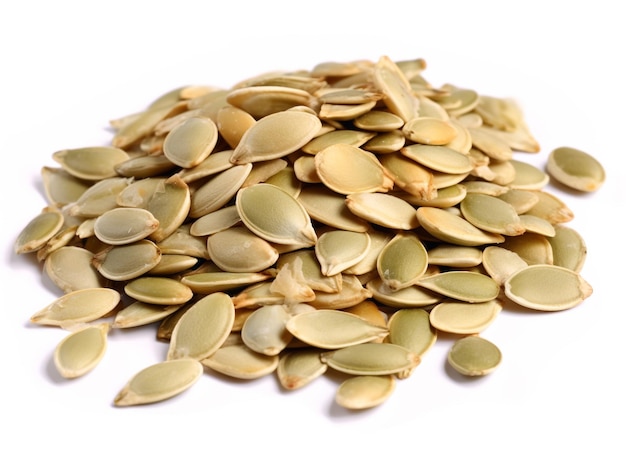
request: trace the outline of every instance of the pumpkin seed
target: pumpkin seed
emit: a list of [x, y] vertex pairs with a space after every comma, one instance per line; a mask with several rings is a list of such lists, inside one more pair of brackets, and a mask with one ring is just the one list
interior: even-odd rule
[[322, 273], [326, 276], [331, 276], [339, 274], [344, 270], [360, 262], [366, 255], [370, 245], [370, 239], [367, 233], [338, 230], [326, 232], [319, 237], [315, 249], [315, 253], [320, 264]]
[[125, 285], [124, 292], [130, 297], [142, 302], [163, 305], [171, 305], [182, 304], [192, 299], [193, 293], [189, 287], [173, 279], [161, 277], [140, 277], [132, 280]]
[[192, 218], [198, 218], [208, 214], [221, 208], [234, 197], [253, 168], [251, 164], [239, 165], [227, 169], [212, 177], [196, 190], [191, 198], [191, 204], [189, 214]]
[[401, 346], [387, 343], [363, 343], [332, 351], [328, 351], [321, 354], [322, 361], [332, 368], [341, 372], [354, 375], [383, 375], [396, 374], [415, 368], [420, 362], [420, 357]]
[[498, 295], [500, 290], [498, 285], [494, 280], [487, 276], [479, 273], [466, 271], [451, 271], [424, 277], [423, 277], [416, 282], [416, 284], [440, 294], [458, 300], [474, 303], [486, 302], [495, 299]]
[[486, 244], [502, 243], [504, 240], [504, 236], [494, 233], [487, 232], [476, 227], [463, 218], [441, 209], [434, 207], [419, 207], [416, 213], [420, 224], [428, 233], [444, 242], [464, 246], [478, 246]]
[[256, 352], [269, 356], [273, 356], [278, 354], [288, 345], [292, 338], [292, 334], [286, 329], [286, 324], [291, 315], [283, 305], [269, 305], [257, 309], [246, 318], [241, 330], [241, 339], [246, 346]]
[[432, 170], [442, 172], [448, 174], [462, 174], [470, 172], [473, 167], [471, 161], [467, 156], [447, 147], [422, 144], [413, 144], [404, 147], [401, 151], [403, 155]]
[[489, 341], [479, 336], [474, 335], [462, 338], [456, 341], [449, 350], [448, 357], [448, 362], [455, 370], [463, 375], [470, 376], [482, 376], [491, 373], [501, 362], [502, 356], [499, 348]]
[[560, 225], [554, 227], [555, 235], [548, 240], [552, 248], [553, 258], [553, 264], [567, 268], [576, 272], [580, 272], [584, 264], [587, 253], [586, 243], [579, 233], [575, 230], [566, 226]]
[[388, 341], [393, 344], [399, 345], [409, 350], [421, 358], [434, 344], [437, 338], [437, 332], [431, 324], [429, 318], [429, 313], [423, 309], [419, 308], [403, 308], [393, 313], [389, 320], [388, 326], [389, 332]]
[[[312, 246], [317, 242], [317, 237], [313, 228], [308, 214], [301, 204], [289, 194], [278, 187], [268, 184], [259, 184], [239, 190], [236, 196], [236, 205], [242, 221], [252, 232], [269, 241], [281, 244], [295, 244], [304, 247]], [[268, 213], [266, 209], [272, 207], [272, 212]]]
[[124, 281], [131, 280], [146, 273], [155, 267], [161, 259], [161, 252], [157, 246], [153, 242], [146, 240], [137, 241], [139, 242], [116, 246], [111, 246], [94, 256], [93, 263], [94, 266], [102, 276], [109, 280], [116, 281]]
[[140, 302], [134, 302], [116, 313], [114, 321], [111, 327], [116, 328], [129, 328], [146, 325], [163, 319], [180, 308], [181, 305], [157, 305]]
[[495, 300], [481, 303], [452, 302], [443, 302], [435, 306], [430, 313], [430, 320], [431, 324], [435, 329], [449, 333], [460, 334], [476, 334], [481, 332], [489, 326], [495, 319], [502, 309], [501, 303]]
[[224, 293], [218, 292], [205, 296], [188, 308], [178, 321], [172, 333], [167, 358], [169, 360], [181, 358], [190, 358], [201, 360], [210, 356], [219, 349], [232, 329], [235, 314], [233, 303], [228, 295]]
[[264, 239], [257, 236], [245, 227], [238, 226], [221, 231], [208, 237], [207, 244], [209, 255], [212, 261], [221, 269], [228, 272], [257, 272], [265, 270], [275, 263], [279, 255], [275, 248]]
[[65, 337], [57, 346], [54, 352], [54, 363], [59, 373], [65, 378], [76, 378], [84, 375], [94, 369], [103, 357], [107, 347], [107, 334], [110, 328], [110, 324], [103, 323], [98, 325], [85, 327], [73, 332]]
[[263, 117], [247, 130], [234, 150], [230, 160], [234, 165], [273, 159], [286, 156], [299, 149], [310, 141], [318, 132], [321, 128], [321, 121], [317, 116], [309, 113], [294, 111], [281, 111]]
[[304, 348], [282, 353], [280, 357], [276, 371], [278, 379], [282, 387], [288, 390], [294, 390], [303, 387], [325, 373], [328, 367], [320, 358], [321, 350], [308, 348]]
[[120, 301], [120, 294], [116, 290], [107, 288], [100, 288], [98, 287], [79, 290], [68, 293], [60, 297], [56, 300], [31, 316], [30, 321], [35, 324], [57, 326], [67, 328], [82, 323], [87, 323], [101, 318], [111, 313], [116, 307]]
[[89, 186], [89, 183], [75, 177], [63, 169], [55, 168], [44, 166], [41, 171], [42, 179], [46, 196], [50, 204], [61, 206], [74, 202], [84, 193]]
[[115, 397], [113, 402], [115, 406], [129, 406], [154, 403], [173, 397], [187, 390], [200, 378], [204, 370], [202, 364], [195, 359], [186, 358], [163, 361], [143, 369], [133, 376], [129, 382], [125, 385]]
[[22, 230], [16, 239], [14, 246], [14, 253], [19, 254], [34, 252], [38, 250], [45, 245], [47, 241], [51, 239], [62, 227], [64, 222], [64, 217], [62, 213], [50, 207], [45, 209], [37, 216], [30, 221]]
[[378, 257], [376, 266], [378, 274], [385, 285], [393, 291], [405, 288], [414, 284], [426, 271], [428, 263], [428, 254], [423, 244], [415, 235], [409, 234], [398, 234], [384, 246]]
[[90, 147], [73, 149], [69, 149], [58, 151], [53, 154], [53, 159], [61, 165], [63, 169], [73, 176], [80, 179], [91, 181], [97, 181], [118, 176], [115, 170], [116, 165], [129, 159], [128, 154], [123, 150], [115, 147], [104, 146], [100, 147]]
[[545, 264], [536, 264], [518, 270], [505, 281], [504, 290], [507, 297], [518, 304], [527, 308], [545, 311], [556, 311], [565, 310], [575, 306], [591, 295], [593, 290], [590, 284], [577, 273], [569, 269], [563, 267]]
[[393, 195], [375, 192], [357, 192], [346, 196], [345, 204], [352, 213], [361, 218], [372, 223], [388, 228], [400, 230], [408, 230], [416, 228], [419, 224], [415, 208], [405, 201]]
[[337, 404], [345, 408], [357, 410], [365, 409], [375, 407], [379, 405], [389, 398], [395, 389], [395, 378], [390, 375], [379, 376], [361, 375], [344, 380], [340, 385], [337, 390], [335, 398]]
[[388, 333], [387, 329], [379, 326], [373, 325], [354, 315], [340, 310], [320, 309], [295, 315], [286, 322], [286, 329], [297, 338], [312, 346], [324, 349], [335, 349], [383, 338]]
[[267, 356], [253, 351], [244, 344], [235, 344], [233, 345], [223, 346], [216, 351], [213, 355], [201, 361], [203, 365], [215, 371], [230, 377], [247, 380], [256, 379], [270, 374], [276, 370], [279, 362], [279, 356]]
[[216, 292], [224, 291], [249, 285], [269, 279], [270, 275], [263, 273], [235, 273], [218, 271], [220, 272], [213, 272], [187, 275], [181, 278], [181, 282], [190, 287], [194, 293], [201, 294], [208, 294]]
[[488, 274], [498, 285], [502, 286], [509, 277], [518, 270], [528, 266], [528, 264], [520, 255], [515, 252], [500, 246], [489, 246], [484, 249], [483, 254], [483, 266]]
[[94, 223], [94, 234], [104, 243], [115, 245], [121, 245], [136, 242], [148, 236], [158, 228], [159, 222], [150, 211], [139, 208], [116, 208], [107, 211], [97, 218]]
[[163, 145], [163, 153], [171, 162], [178, 166], [185, 168], [189, 168], [194, 167], [207, 158], [214, 148], [217, 142], [218, 136], [218, 130], [216, 125], [210, 118], [202, 117], [192, 117], [173, 128], [166, 136]]
[[488, 232], [510, 236], [516, 236], [524, 233], [525, 229], [521, 222], [519, 216], [513, 207], [504, 201], [492, 196], [478, 193], [468, 193], [461, 203], [460, 208], [464, 218], [478, 228]]
[[571, 188], [585, 192], [592, 192], [597, 190], [601, 187], [605, 180], [605, 171], [601, 163], [595, 158], [586, 152], [570, 147], [560, 147], [555, 149], [549, 154], [546, 169], [549, 174], [559, 182]]
[[103, 281], [101, 276], [92, 264], [94, 255], [90, 250], [75, 246], [66, 246], [58, 249], [49, 254], [44, 263], [44, 269], [49, 278], [54, 282], [54, 284], [66, 293], [87, 288], [98, 288], [103, 286]]

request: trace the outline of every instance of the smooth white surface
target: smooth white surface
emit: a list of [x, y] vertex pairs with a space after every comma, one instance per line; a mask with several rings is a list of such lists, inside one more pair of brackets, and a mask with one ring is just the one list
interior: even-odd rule
[[[623, 227], [625, 167], [623, 49], [626, 39], [617, 2], [491, 2], [479, 1], [401, 2], [137, 2], [116, 0], [105, 2], [16, 2], [0, 7], [1, 88], [0, 139], [4, 165], [2, 253], [3, 330], [0, 359], [3, 378], [0, 393], [1, 470], [21, 470], [50, 466], [70, 470], [211, 470], [216, 468], [286, 470], [446, 470], [470, 465], [487, 470], [624, 470], [623, 425], [626, 419], [623, 350]], [[483, 334], [501, 348], [505, 360], [498, 370], [485, 378], [464, 380], [444, 366], [449, 339], [440, 340], [411, 378], [399, 383], [393, 396], [378, 409], [351, 414], [334, 405], [335, 378], [325, 377], [299, 392], [282, 393], [273, 377], [254, 382], [237, 382], [206, 375], [189, 392], [167, 402], [140, 408], [113, 409], [112, 397], [136, 371], [163, 358], [167, 345], [156, 342], [150, 329], [112, 333], [107, 354], [97, 369], [81, 379], [65, 382], [56, 373], [50, 357], [64, 331], [30, 326], [27, 318], [59, 295], [31, 258], [13, 255], [13, 241], [23, 226], [45, 206], [39, 170], [53, 164], [51, 154], [59, 149], [109, 143], [108, 120], [138, 111], [163, 92], [183, 84], [230, 86], [245, 78], [275, 69], [294, 70], [329, 60], [377, 59], [383, 53], [396, 60], [423, 57], [428, 61], [426, 76], [435, 86], [448, 82], [491, 95], [518, 99], [543, 151], [522, 158], [542, 167], [551, 148], [567, 144], [589, 152], [602, 162], [609, 176], [604, 188], [588, 196], [553, 189], [576, 213], [571, 226], [584, 235], [589, 253], [582, 275], [594, 286], [594, 295], [574, 310], [551, 314], [503, 313]]]

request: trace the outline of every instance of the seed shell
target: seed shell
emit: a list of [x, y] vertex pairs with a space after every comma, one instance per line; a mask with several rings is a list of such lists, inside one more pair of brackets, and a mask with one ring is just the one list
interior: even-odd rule
[[341, 372], [354, 375], [384, 375], [395, 374], [412, 369], [420, 363], [420, 357], [401, 346], [387, 343], [362, 343], [321, 354], [321, 359], [330, 367]]
[[203, 365], [215, 371], [230, 377], [246, 380], [256, 379], [270, 374], [275, 371], [278, 365], [279, 359], [279, 355], [271, 356], [263, 355], [252, 350], [243, 344], [234, 344], [221, 347], [211, 356], [201, 361]]
[[501, 303], [495, 300], [481, 303], [451, 302], [443, 302], [435, 306], [430, 313], [430, 321], [433, 327], [440, 331], [457, 334], [476, 334], [481, 332], [489, 326], [495, 319], [502, 309]]
[[285, 352], [281, 355], [276, 371], [278, 379], [282, 387], [288, 390], [294, 390], [303, 387], [322, 375], [327, 371], [328, 366], [320, 360], [321, 349], [305, 348]]
[[416, 284], [440, 294], [458, 300], [474, 303], [486, 302], [494, 299], [498, 296], [500, 289], [497, 283], [488, 276], [476, 272], [464, 271], [450, 271], [429, 276], [423, 277], [416, 282]]
[[592, 192], [598, 190], [603, 184], [606, 178], [605, 171], [601, 163], [595, 158], [586, 152], [570, 147], [560, 147], [555, 149], [549, 154], [546, 168], [548, 173], [556, 180], [569, 187], [584, 192]]
[[43, 211], [29, 222], [19, 234], [14, 244], [14, 253], [19, 254], [34, 252], [38, 250], [45, 245], [47, 241], [51, 239], [62, 227], [64, 222], [64, 217], [62, 213], [52, 209]]

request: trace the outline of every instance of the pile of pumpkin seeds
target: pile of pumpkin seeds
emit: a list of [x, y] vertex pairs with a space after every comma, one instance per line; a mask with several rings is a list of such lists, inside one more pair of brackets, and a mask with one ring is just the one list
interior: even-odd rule
[[433, 86], [424, 78], [425, 60], [393, 61], [384, 55], [378, 61], [326, 62], [305, 71], [267, 73], [244, 80], [229, 89], [207, 86], [184, 86], [160, 96], [144, 110], [110, 122], [115, 134], [110, 145], [57, 151], [52, 157], [58, 166], [41, 169], [48, 205], [17, 236], [15, 252], [33, 254], [63, 295], [31, 317], [32, 323], [59, 327], [69, 332], [54, 350], [54, 362], [61, 376], [72, 379], [90, 372], [106, 354], [108, 332], [152, 324], [156, 340], [170, 343], [166, 358], [146, 367], [121, 387], [113, 403], [118, 406], [154, 403], [181, 393], [210, 371], [244, 380], [273, 375], [286, 391], [301, 388], [331, 369], [346, 374], [334, 401], [348, 409], [371, 408], [388, 399], [399, 379], [408, 379], [443, 332], [455, 337], [446, 360], [461, 375], [486, 375], [499, 366], [501, 349], [480, 335], [496, 319], [506, 303], [532, 310], [561, 311], [580, 304], [593, 290], [580, 274], [587, 253], [584, 239], [566, 224], [574, 217], [570, 208], [545, 188], [551, 178], [578, 191], [596, 191], [606, 178], [601, 163], [583, 151], [565, 147], [551, 151], [545, 171], [518, 159], [520, 155], [541, 150], [514, 100], [497, 98], [451, 84]]

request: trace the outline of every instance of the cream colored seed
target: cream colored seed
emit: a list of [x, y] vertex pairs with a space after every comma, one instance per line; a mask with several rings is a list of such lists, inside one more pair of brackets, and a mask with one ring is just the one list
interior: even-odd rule
[[160, 222], [147, 210], [136, 208], [116, 208], [106, 212], [96, 219], [94, 223], [94, 234], [104, 243], [116, 245], [126, 244], [138, 241], [148, 236], [158, 228]]
[[18, 254], [34, 252], [42, 247], [62, 228], [64, 221], [64, 217], [62, 213], [52, 208], [50, 208], [43, 211], [29, 222], [19, 234], [14, 244], [14, 252]]
[[59, 373], [65, 378], [76, 378], [86, 374], [95, 368], [104, 355], [107, 347], [107, 334], [110, 328], [109, 324], [103, 323], [101, 324], [82, 328], [66, 336], [57, 346], [54, 352], [54, 363]]
[[109, 280], [116, 281], [126, 281], [134, 279], [146, 273], [156, 266], [159, 262], [161, 257], [161, 252], [157, 245], [150, 241], [146, 240], [141, 240], [137, 242], [115, 246], [111, 246], [94, 256], [93, 263], [94, 266], [102, 276]]
[[280, 357], [276, 372], [280, 383], [282, 387], [288, 390], [292, 390], [300, 388], [308, 384], [325, 373], [328, 367], [320, 358], [321, 350], [315, 349], [299, 349], [283, 353]]
[[443, 302], [434, 307], [430, 313], [430, 321], [433, 327], [438, 330], [450, 333], [459, 334], [476, 334], [481, 332], [494, 322], [502, 307], [501, 303], [495, 300], [480, 303], [452, 302]]
[[582, 151], [568, 147], [561, 147], [554, 150], [549, 154], [547, 164], [547, 172], [554, 178], [561, 183], [571, 188], [586, 192], [592, 192], [598, 190], [604, 182], [606, 177], [604, 168], [599, 161], [590, 155]]
[[387, 329], [379, 326], [373, 325], [354, 315], [339, 310], [321, 309], [296, 315], [287, 320], [286, 329], [297, 338], [312, 346], [327, 349], [335, 349], [383, 338], [388, 333]]
[[44, 263], [44, 270], [48, 276], [54, 283], [58, 287], [66, 293], [87, 288], [97, 288], [102, 287], [103, 281], [101, 276], [92, 264], [94, 254], [90, 251], [81, 247], [71, 246], [66, 246], [58, 249], [49, 254]]
[[489, 341], [479, 336], [470, 336], [459, 339], [455, 342], [448, 353], [448, 362], [454, 369], [463, 375], [470, 376], [481, 376], [489, 374], [500, 364], [502, 357], [499, 348]]
[[204, 370], [202, 364], [194, 359], [187, 358], [164, 361], [143, 369], [135, 375], [131, 379], [114, 398], [114, 406], [128, 406], [153, 403], [168, 399], [181, 393], [191, 387], [200, 377]]
[[341, 372], [354, 375], [381, 375], [398, 374], [415, 368], [420, 362], [420, 358], [405, 348], [398, 345], [385, 343], [363, 343], [331, 351], [327, 351], [321, 355], [321, 359], [332, 368]]
[[394, 291], [408, 287], [414, 284], [426, 271], [428, 264], [428, 257], [426, 249], [422, 243], [415, 235], [409, 234], [398, 234], [385, 245], [378, 256], [376, 268], [379, 276], [390, 289]]
[[423, 309], [419, 308], [405, 308], [394, 312], [390, 318], [388, 323], [389, 333], [388, 341], [393, 344], [401, 345], [421, 358], [435, 343], [437, 338], [437, 332], [431, 324], [429, 320], [429, 313]]
[[248, 380], [260, 378], [273, 373], [277, 368], [279, 361], [279, 355], [269, 356], [255, 352], [249, 348], [244, 344], [234, 344], [221, 347], [211, 356], [201, 361], [203, 365], [215, 371], [233, 378]]
[[64, 295], [33, 315], [29, 320], [35, 324], [68, 327], [74, 326], [81, 323], [87, 323], [106, 316], [114, 310], [120, 301], [120, 294], [115, 290], [108, 288], [90, 288], [71, 292]]
[[336, 393], [336, 403], [345, 408], [357, 410], [375, 407], [379, 405], [389, 398], [394, 391], [396, 382], [394, 377], [390, 375], [380, 376], [373, 376], [363, 375], [349, 378], [341, 383]]
[[495, 299], [498, 295], [500, 290], [498, 285], [494, 280], [489, 277], [479, 273], [466, 271], [449, 271], [434, 275], [423, 277], [416, 282], [417, 285], [454, 299], [474, 303], [486, 302]]
[[322, 233], [318, 240], [314, 250], [321, 265], [321, 270], [324, 275], [329, 276], [337, 275], [345, 270], [361, 261], [366, 255], [370, 245], [370, 239], [367, 233], [338, 230]]
[[124, 150], [113, 147], [92, 147], [71, 149], [55, 152], [52, 158], [59, 163], [70, 174], [77, 178], [92, 181], [97, 181], [108, 178], [115, 177], [117, 174], [114, 168], [116, 165], [129, 159], [128, 155]]

